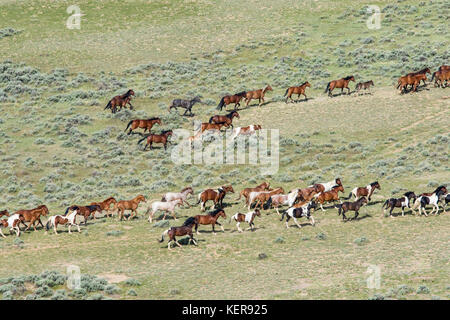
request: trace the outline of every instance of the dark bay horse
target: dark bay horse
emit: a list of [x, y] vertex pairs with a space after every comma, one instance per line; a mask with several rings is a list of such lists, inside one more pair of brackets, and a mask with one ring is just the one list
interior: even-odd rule
[[353, 219], [354, 220], [356, 220], [359, 214], [359, 210], [363, 205], [368, 203], [368, 200], [364, 197], [360, 198], [354, 202], [349, 202], [347, 201], [341, 204], [337, 204], [338, 210], [338, 215], [341, 215], [342, 212], [343, 220], [348, 220], [346, 216], [345, 217], [345, 212], [350, 211], [355, 211], [355, 215]]
[[389, 216], [392, 217], [392, 213], [395, 207], [400, 208], [401, 208], [402, 212], [402, 216], [404, 216], [404, 211], [405, 207], [410, 209], [412, 202], [413, 204], [416, 199], [416, 195], [412, 192], [406, 192], [402, 198], [391, 198], [385, 201], [385, 202], [382, 206], [382, 208], [386, 214], [386, 210], [390, 208]]
[[408, 85], [412, 85], [412, 92], [417, 92], [417, 89], [419, 85], [421, 80], [425, 81], [427, 78], [425, 74], [421, 73], [420, 74], [412, 75], [407, 75], [399, 78], [397, 84], [397, 89], [400, 89], [400, 93], [406, 93]]
[[305, 97], [305, 101], [309, 100], [308, 99], [305, 93], [306, 89], [306, 87], [311, 87], [310, 83], [307, 81], [302, 84], [303, 85], [290, 87], [286, 90], [284, 96], [286, 96], [286, 103], [288, 103], [288, 99], [292, 99], [291, 100], [293, 103], [294, 101], [292, 98], [292, 94], [298, 94], [298, 97], [296, 98], [300, 99], [300, 95], [304, 95]]
[[171, 143], [168, 139], [168, 137], [172, 135], [174, 131], [170, 130], [165, 130], [167, 131], [164, 131], [160, 134], [150, 134], [146, 136], [138, 141], [139, 145], [142, 141], [147, 140], [144, 150], [145, 150], [149, 145], [151, 150], [152, 148], [152, 144], [155, 143], [161, 143], [164, 145], [164, 149], [167, 150], [167, 143]]
[[128, 104], [129, 106], [132, 111], [133, 107], [130, 102], [131, 100], [131, 96], [135, 95], [134, 91], [130, 88], [126, 93], [122, 95], [118, 95], [112, 98], [108, 103], [105, 108], [105, 110], [109, 108], [111, 109], [112, 113], [116, 113], [117, 111], [117, 107], [120, 107], [119, 111]]
[[230, 126], [233, 128], [234, 128], [232, 122], [234, 117], [240, 118], [239, 113], [235, 111], [233, 111], [226, 115], [217, 115], [213, 116], [209, 119], [209, 123], [214, 124], [221, 124], [225, 125]]
[[245, 96], [246, 104], [247, 108], [252, 99], [257, 99], [260, 101], [259, 102], [258, 106], [261, 107], [265, 100], [264, 99], [265, 93], [268, 91], [273, 91], [272, 87], [269, 85], [267, 85], [262, 89], [251, 91], [246, 92]]
[[177, 110], [177, 108], [182, 108], [186, 109], [184, 113], [183, 114], [184, 117], [188, 111], [190, 116], [193, 116], [192, 110], [191, 110], [195, 103], [202, 103], [201, 98], [197, 96], [190, 100], [178, 99], [173, 100], [171, 105], [170, 105], [168, 109], [169, 113], [170, 113], [172, 108], [176, 108], [174, 109]]
[[231, 103], [235, 103], [234, 110], [236, 110], [239, 105], [240, 107], [240, 101], [246, 96], [246, 92], [244, 91], [231, 95], [229, 95], [222, 97], [217, 107], [218, 110], [222, 110], [223, 107], [226, 106]]
[[334, 80], [328, 83], [326, 89], [325, 88], [325, 93], [329, 92], [328, 93], [329, 96], [332, 97], [332, 91], [336, 88], [341, 88], [341, 92], [342, 94], [345, 87], [348, 91], [348, 94], [350, 94], [350, 89], [348, 86], [349, 82], [351, 81], [355, 82], [355, 79], [353, 75], [352, 76], [348, 76], [344, 78], [342, 78], [338, 80]]
[[[450, 69], [447, 70], [443, 69], [444, 70], [439, 70], [433, 73], [432, 77], [430, 81], [431, 83], [434, 79], [435, 83], [435, 87], [440, 87], [445, 88], [450, 80]], [[445, 85], [444, 83], [445, 81]]]
[[226, 216], [225, 211], [220, 208], [210, 212], [206, 215], [197, 215], [193, 217], [195, 220], [195, 231], [198, 235], [198, 224], [207, 225], [211, 224], [213, 233], [215, 236], [215, 224], [218, 224], [221, 228], [224, 233], [224, 229], [222, 225], [218, 222], [217, 221], [219, 217], [223, 217], [225, 220]]
[[64, 215], [66, 217], [70, 210], [71, 211], [77, 211], [76, 215], [79, 215], [84, 217], [84, 224], [87, 225], [87, 221], [88, 219], [91, 215], [95, 215], [95, 211], [101, 213], [102, 209], [99, 205], [94, 205], [82, 206], [74, 205], [67, 208]]
[[164, 236], [168, 235], [169, 237], [168, 248], [170, 251], [170, 245], [173, 240], [179, 247], [181, 247], [180, 243], [176, 240], [176, 236], [182, 236], [186, 235], [190, 236], [188, 244], [192, 241], [196, 246], [197, 244], [193, 236], [192, 227], [196, 224], [195, 219], [194, 217], [191, 217], [186, 220], [182, 226], [178, 227], [172, 227], [163, 232], [160, 240], [159, 241], [161, 244], [164, 240]]
[[147, 130], [150, 132], [154, 124], [159, 123], [157, 124], [162, 125], [161, 119], [158, 117], [153, 117], [155, 118], [143, 119], [137, 119], [129, 121], [129, 122], [125, 130], [126, 132], [129, 127], [130, 127], [128, 134], [129, 136], [132, 132], [132, 131], [138, 128], [143, 128], [144, 130], [144, 134]]

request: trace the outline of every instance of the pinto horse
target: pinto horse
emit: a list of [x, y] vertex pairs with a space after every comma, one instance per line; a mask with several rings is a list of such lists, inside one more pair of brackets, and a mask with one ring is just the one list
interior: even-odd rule
[[[267, 182], [264, 182], [259, 185], [253, 188], [246, 188], [241, 191], [239, 197], [236, 199], [239, 200], [241, 199], [241, 196], [244, 196], [246, 204], [248, 203], [248, 197], [251, 192], [257, 191], [261, 191], [268, 190], [270, 186], [271, 185]], [[244, 206], [245, 208], [245, 205]]]
[[261, 107], [265, 100], [264, 99], [265, 93], [268, 91], [273, 91], [272, 87], [270, 85], [266, 85], [263, 89], [256, 90], [254, 91], [250, 91], [246, 92], [245, 96], [246, 104], [247, 108], [252, 99], [257, 99], [260, 101], [259, 102], [258, 106]]
[[131, 100], [131, 96], [135, 95], [134, 91], [130, 88], [126, 93], [122, 95], [118, 95], [112, 98], [108, 103], [104, 109], [105, 110], [109, 108], [111, 109], [112, 113], [116, 113], [117, 111], [117, 107], [120, 107], [119, 111], [128, 104], [129, 106], [132, 111], [133, 107], [130, 102]]
[[163, 220], [165, 220], [167, 213], [170, 212], [175, 220], [177, 220], [176, 216], [174, 211], [176, 206], [181, 206], [182, 202], [183, 203], [182, 199], [174, 199], [176, 200], [162, 202], [164, 201], [159, 201], [153, 202], [151, 206], [151, 210], [147, 209], [146, 215], [148, 212], [149, 216], [148, 220], [151, 224], [153, 217], [153, 215], [159, 210], [164, 212]]
[[233, 95], [229, 95], [222, 97], [216, 109], [218, 110], [222, 110], [222, 108], [227, 106], [227, 105], [231, 103], [235, 103], [234, 110], [236, 110], [239, 105], [240, 107], [240, 101], [244, 98], [246, 97], [246, 92], [244, 91], [240, 92]]
[[19, 223], [24, 222], [24, 216], [20, 214], [16, 213], [12, 215], [7, 219], [8, 220], [4, 219], [0, 220], [0, 235], [5, 238], [6, 237], [1, 230], [2, 226], [4, 228], [9, 227], [11, 232], [12, 229], [16, 232], [16, 236], [18, 237], [20, 236], [20, 232]]
[[401, 208], [402, 212], [402, 216], [404, 216], [404, 208], [410, 208], [411, 201], [414, 202], [417, 198], [414, 192], [406, 192], [402, 198], [391, 198], [385, 201], [386, 202], [382, 205], [382, 209], [384, 209], [384, 213], [390, 208], [389, 216], [392, 217], [392, 213], [395, 207]]
[[294, 221], [298, 228], [299, 228], [303, 227], [298, 223], [297, 218], [306, 217], [309, 221], [310, 219], [312, 220], [311, 225], [315, 226], [315, 222], [313, 217], [311, 214], [311, 209], [314, 209], [316, 206], [315, 202], [311, 201], [310, 201], [300, 207], [292, 207], [287, 210], [283, 213], [281, 219], [279, 220], [283, 222], [284, 216], [287, 216], [286, 221], [286, 228], [290, 228], [289, 227], [288, 223], [291, 217]]
[[217, 221], [219, 217], [224, 217], [222, 218], [226, 219], [226, 215], [224, 210], [220, 208], [214, 211], [210, 212], [206, 215], [197, 215], [193, 217], [195, 220], [195, 231], [198, 235], [199, 233], [197, 229], [199, 224], [206, 225], [212, 224], [212, 230], [214, 235], [216, 235], [215, 228], [215, 224], [218, 224], [221, 228], [224, 233], [224, 229], [222, 225], [218, 222]]
[[173, 100], [171, 105], [170, 105], [168, 109], [169, 113], [170, 113], [172, 108], [176, 108], [174, 109], [177, 110], [177, 108], [182, 108], [186, 109], [184, 113], [183, 114], [184, 117], [188, 111], [189, 112], [189, 116], [193, 116], [192, 109], [192, 108], [195, 104], [196, 103], [202, 103], [201, 98], [197, 96], [190, 100], [178, 99]]
[[234, 117], [240, 118], [239, 113], [235, 111], [233, 111], [228, 114], [223, 116], [224, 115], [217, 115], [213, 116], [209, 119], [209, 123], [212, 124], [220, 124], [227, 125], [227, 127], [232, 126], [230, 127], [234, 128], [232, 122]]
[[182, 247], [178, 241], [176, 240], [176, 236], [180, 236], [189, 235], [189, 240], [188, 245], [192, 241], [196, 246], [197, 244], [194, 238], [193, 239], [193, 234], [192, 229], [195, 224], [195, 220], [192, 216], [186, 220], [182, 226], [178, 227], [172, 227], [163, 232], [160, 240], [159, 241], [161, 244], [164, 240], [164, 236], [169, 236], [168, 249], [171, 250], [170, 245], [173, 240], [179, 247]]
[[129, 122], [125, 130], [126, 131], [131, 126], [128, 133], [129, 136], [132, 132], [132, 131], [138, 128], [143, 128], [144, 130], [144, 134], [147, 130], [150, 132], [154, 124], [159, 123], [157, 124], [162, 125], [161, 119], [158, 117], [153, 117], [155, 118], [143, 119], [137, 119], [129, 121]]
[[432, 214], [436, 209], [435, 215], [438, 213], [439, 209], [439, 204], [438, 204], [441, 196], [447, 193], [447, 191], [446, 187], [442, 185], [442, 186], [437, 187], [432, 193], [426, 193], [422, 194], [416, 199], [412, 208], [413, 211], [418, 208], [419, 208], [419, 215], [422, 211], [427, 217], [428, 215], [425, 208], [428, 205], [433, 205], [432, 211], [428, 214]]
[[201, 210], [205, 212], [205, 206], [206, 202], [210, 200], [214, 202], [214, 206], [218, 205], [217, 204], [221, 207], [223, 207], [223, 200], [227, 192], [235, 193], [234, 192], [232, 185], [225, 185], [221, 187], [220, 187], [216, 190], [211, 189], [207, 189], [202, 192], [198, 194], [198, 200], [197, 204], [201, 203]]
[[66, 217], [70, 210], [71, 211], [77, 211], [77, 215], [83, 216], [84, 218], [84, 224], [87, 225], [87, 221], [89, 217], [89, 216], [93, 215], [94, 217], [96, 212], [101, 213], [102, 209], [99, 205], [94, 204], [94, 205], [83, 206], [75, 205], [68, 207], [65, 212], [64, 215]]
[[130, 220], [133, 216], [137, 216], [137, 211], [136, 211], [138, 207], [140, 202], [145, 201], [145, 197], [143, 195], [139, 195], [134, 198], [135, 199], [129, 200], [122, 200], [117, 202], [114, 206], [113, 210], [118, 212], [119, 221], [121, 221], [124, 216], [125, 209], [126, 210], [131, 210], [132, 214], [129, 216], [127, 220]]
[[317, 202], [320, 203], [320, 207], [322, 211], [326, 211], [323, 209], [323, 205], [325, 202], [329, 202], [340, 201], [341, 205], [343, 203], [342, 202], [339, 197], [339, 192], [345, 193], [344, 192], [344, 188], [342, 185], [338, 185], [334, 187], [333, 186], [332, 190], [323, 192], [320, 193], [317, 198]]
[[363, 205], [368, 203], [368, 201], [364, 196], [353, 202], [349, 202], [347, 201], [337, 205], [338, 209], [338, 215], [341, 215], [342, 212], [343, 220], [348, 220], [346, 216], [345, 217], [345, 212], [350, 211], [355, 211], [355, 215], [353, 219], [354, 220], [356, 220], [359, 214], [359, 210]]
[[4, 210], [0, 211], [0, 217], [5, 216], [9, 217], [10, 215], [8, 211], [9, 210]]
[[[24, 231], [30, 230], [29, 229], [32, 225], [34, 229], [34, 231], [37, 231], [36, 227], [36, 223], [40, 224], [44, 229], [44, 225], [43, 225], [41, 220], [40, 219], [41, 215], [46, 216], [49, 212], [48, 208], [44, 205], [41, 205], [36, 208], [29, 210], [20, 210], [15, 213], [22, 215], [25, 218], [19, 222], [26, 226], [26, 228]], [[26, 222], [30, 222], [29, 223], [28, 227], [25, 223]]]
[[155, 143], [161, 143], [164, 145], [164, 149], [167, 150], [167, 143], [171, 143], [168, 139], [169, 136], [173, 135], [173, 131], [171, 130], [168, 130], [164, 131], [160, 134], [150, 134], [139, 140], [137, 144], [139, 145], [142, 141], [147, 140], [144, 149], [145, 151], [148, 146], [150, 146], [150, 151], [152, 148], [152, 144]]
[[250, 135], [255, 134], [257, 130], [261, 130], [262, 129], [261, 125], [251, 125], [246, 127], [242, 127], [234, 128], [233, 131], [233, 135], [232, 139], [234, 139], [239, 135]]
[[[111, 204], [115, 205], [117, 202], [115, 198], [114, 197], [110, 197], [105, 200], [101, 202], [94, 202], [89, 205], [93, 206], [91, 205], [96, 205], [100, 206], [101, 210], [102, 211], [106, 211], [106, 215], [104, 216], [109, 216], [110, 214], [112, 218], [111, 208]], [[93, 216], [94, 220], [95, 218], [95, 213]]]
[[[325, 192], [330, 191], [333, 187], [342, 185], [342, 182], [340, 178], [337, 178], [333, 180], [325, 183], [319, 183], [315, 184], [318, 185], [320, 189], [319, 193], [320, 192]], [[315, 185], [311, 185], [308, 187], [312, 187]]]
[[50, 228], [53, 226], [54, 232], [56, 236], [57, 234], [57, 226], [61, 224], [61, 225], [68, 224], [68, 233], [71, 234], [71, 228], [72, 226], [76, 226], [78, 230], [78, 232], [82, 232], [80, 230], [79, 224], [76, 223], [77, 208], [69, 214], [64, 216], [60, 215], [57, 215], [50, 217], [46, 224], [46, 230], [45, 234], [47, 234]]
[[329, 92], [328, 93], [329, 96], [332, 97], [332, 91], [336, 88], [341, 88], [341, 92], [342, 94], [345, 87], [348, 91], [348, 94], [350, 94], [350, 90], [351, 91], [348, 85], [350, 81], [356, 82], [355, 81], [355, 79], [353, 75], [352, 76], [348, 76], [344, 78], [342, 78], [338, 80], [334, 80], [328, 83], [326, 89], [325, 88], [325, 93]]
[[255, 216], [261, 216], [260, 210], [258, 209], [253, 210], [255, 211], [251, 211], [246, 214], [238, 213], [237, 213], [231, 217], [229, 222], [231, 223], [231, 219], [237, 222], [236, 226], [238, 230], [238, 232], [243, 232], [243, 231], [240, 227], [240, 223], [242, 222], [246, 222], [249, 224], [249, 228], [247, 230], [251, 229], [253, 231], [254, 224], [253, 220], [257, 217]]
[[355, 196], [356, 200], [357, 200], [361, 197], [368, 197], [368, 201], [372, 200], [371, 199], [372, 194], [374, 193], [375, 189], [377, 189], [381, 190], [380, 184], [376, 181], [371, 183], [365, 187], [355, 187], [351, 192], [346, 200], [348, 200], [353, 196], [351, 195]]
[[304, 95], [305, 97], [305, 101], [309, 100], [308, 99], [305, 93], [306, 89], [306, 87], [311, 87], [310, 83], [307, 81], [302, 84], [303, 85], [297, 86], [293, 86], [288, 88], [285, 93], [284, 96], [286, 96], [286, 101], [284, 102], [288, 103], [288, 99], [289, 99], [293, 102], [294, 102], [291, 95], [296, 94], [299, 96], [296, 98], [300, 99], [300, 95]]

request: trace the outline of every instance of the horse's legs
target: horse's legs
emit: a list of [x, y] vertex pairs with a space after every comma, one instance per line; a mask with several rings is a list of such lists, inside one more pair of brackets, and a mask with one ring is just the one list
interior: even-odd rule
[[3, 233], [0, 227], [0, 234], [3, 238], [7, 238], [6, 237]]
[[305, 96], [305, 101], [309, 100], [308, 99], [305, 93], [302, 94]]
[[353, 219], [353, 220], [357, 220], [358, 214], [359, 216], [359, 210], [357, 210], [355, 211], [355, 215]]
[[221, 223], [217, 222], [215, 223], [218, 224], [221, 228], [224, 233], [224, 229]]
[[199, 234], [198, 229], [198, 224], [196, 224], [195, 227], [195, 231], [197, 235]]
[[312, 226], [315, 226], [315, 221], [312, 215], [310, 217], [312, 221]]
[[69, 221], [68, 228], [68, 233], [71, 234], [71, 227], [72, 225]]
[[322, 203], [320, 205], [322, 211], [326, 211], [323, 209]]
[[237, 222], [236, 227], [237, 225], [238, 232], [242, 232], [242, 231], [240, 227], [240, 222]]
[[215, 223], [213, 223], [212, 226], [212, 230], [214, 235], [216, 235], [215, 228]]
[[348, 87], [347, 86], [348, 91], [348, 95], [350, 95], [351, 91], [352, 90]]
[[293, 219], [296, 225], [300, 228], [302, 228], [302, 226], [300, 225], [295, 217], [293, 217]]
[[191, 235], [191, 239], [195, 246], [196, 245], [197, 247], [197, 243], [194, 238], [192, 234]]
[[171, 212], [173, 217], [175, 221], [177, 220], [174, 210]]
[[44, 226], [40, 218], [39, 217], [38, 222], [42, 227], [43, 229], [44, 227]]
[[402, 206], [402, 216], [404, 216], [404, 206]]

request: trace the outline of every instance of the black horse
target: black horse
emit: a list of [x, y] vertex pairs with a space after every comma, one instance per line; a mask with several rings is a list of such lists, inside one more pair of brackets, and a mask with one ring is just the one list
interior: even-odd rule
[[414, 192], [409, 191], [404, 194], [404, 197], [396, 199], [397, 198], [391, 198], [385, 201], [385, 202], [382, 207], [383, 209], [384, 207], [384, 212], [386, 212], [386, 210], [390, 208], [389, 216], [393, 217], [392, 216], [392, 213], [395, 207], [401, 208], [402, 212], [402, 216], [404, 216], [404, 211], [405, 207], [410, 208], [411, 208], [411, 203], [415, 203], [414, 202], [417, 198]]
[[174, 108], [177, 110], [177, 108], [182, 108], [186, 109], [183, 115], [184, 117], [189, 111], [189, 116], [193, 116], [193, 114], [191, 110], [195, 103], [201, 103], [203, 102], [199, 99], [201, 98], [197, 96], [191, 100], [176, 99], [171, 102], [173, 103], [169, 106], [168, 111], [171, 112], [171, 109]]

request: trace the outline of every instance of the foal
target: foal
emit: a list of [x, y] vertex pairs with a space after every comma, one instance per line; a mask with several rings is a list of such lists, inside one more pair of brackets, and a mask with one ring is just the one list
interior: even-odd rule
[[222, 209], [217, 209], [214, 211], [210, 212], [206, 215], [197, 215], [193, 217], [195, 220], [195, 230], [198, 235], [199, 233], [197, 229], [199, 224], [206, 225], [211, 224], [212, 226], [212, 230], [214, 235], [216, 235], [215, 230], [215, 224], [218, 224], [221, 228], [224, 233], [224, 229], [222, 225], [218, 222], [217, 221], [219, 217], [223, 217], [225, 220], [226, 216], [225, 211]]
[[148, 220], [151, 224], [153, 217], [153, 215], [159, 210], [164, 211], [163, 221], [164, 220], [165, 220], [167, 213], [170, 212], [175, 220], [177, 220], [174, 210], [176, 206], [181, 206], [184, 200], [180, 199], [174, 199], [176, 200], [168, 201], [164, 202], [160, 201], [153, 202], [151, 206], [151, 212], [148, 208], [146, 213], [150, 214]]
[[68, 224], [68, 233], [71, 234], [71, 226], [76, 226], [78, 230], [78, 232], [81, 232], [79, 226], [80, 225], [76, 223], [77, 208], [69, 214], [64, 216], [60, 215], [57, 215], [50, 217], [45, 226], [46, 230], [45, 234], [47, 234], [49, 229], [53, 226], [54, 231], [56, 236], [58, 234], [57, 231], [57, 227], [59, 224], [64, 225], [64, 224]]
[[414, 202], [416, 199], [416, 195], [412, 192], [405, 192], [404, 197], [396, 199], [397, 198], [391, 198], [385, 201], [385, 202], [382, 206], [383, 210], [384, 208], [384, 213], [390, 208], [389, 216], [392, 217], [392, 213], [395, 207], [401, 208], [402, 212], [402, 216], [404, 216], [404, 209], [405, 207], [410, 208], [411, 199]]
[[164, 131], [160, 134], [150, 134], [139, 140], [137, 144], [139, 145], [142, 141], [147, 140], [144, 149], [145, 151], [148, 146], [150, 146], [150, 151], [152, 148], [152, 144], [155, 143], [162, 143], [164, 147], [165, 150], [167, 150], [167, 143], [171, 143], [168, 139], [169, 136], [173, 135], [173, 131], [171, 130], [168, 130]]
[[353, 219], [354, 220], [356, 220], [358, 215], [359, 215], [359, 210], [363, 205], [368, 203], [368, 200], [364, 197], [360, 198], [354, 202], [349, 202], [347, 201], [342, 204], [338, 204], [338, 215], [341, 215], [342, 212], [343, 220], [348, 220], [346, 216], [345, 217], [345, 212], [350, 211], [355, 211], [355, 215]]
[[300, 207], [292, 207], [287, 210], [283, 213], [281, 218], [280, 221], [283, 221], [285, 215], [287, 216], [286, 221], [286, 228], [289, 228], [288, 221], [292, 218], [297, 226], [301, 229], [301, 225], [298, 223], [297, 218], [306, 217], [309, 221], [310, 219], [312, 220], [311, 225], [315, 226], [315, 222], [313, 217], [311, 214], [310, 210], [316, 207], [316, 206], [315, 202], [311, 201], [307, 203]]
[[182, 226], [178, 227], [172, 227], [163, 232], [162, 235], [161, 240], [158, 241], [161, 243], [164, 241], [164, 236], [167, 235], [169, 236], [168, 249], [171, 250], [170, 247], [171, 242], [173, 241], [180, 247], [182, 247], [175, 237], [180, 236], [189, 235], [189, 240], [188, 245], [192, 241], [196, 246], [197, 244], [193, 236], [192, 227], [193, 227], [195, 223], [195, 218], [191, 217], [186, 220]]
[[361, 82], [357, 84], [355, 88], [356, 92], [358, 92], [362, 89], [366, 90], [367, 89], [368, 89], [370, 93], [370, 87], [373, 86], [374, 86], [374, 84], [372, 80], [365, 82]]
[[256, 216], [261, 216], [259, 208], [254, 210], [255, 211], [251, 211], [246, 214], [238, 213], [237, 213], [231, 217], [229, 223], [232, 219], [238, 223], [236, 225], [239, 232], [244, 232], [240, 228], [240, 223], [242, 222], [246, 222], [249, 224], [250, 228], [245, 229], [247, 230], [251, 229], [253, 231], [254, 224], [254, 220]]

